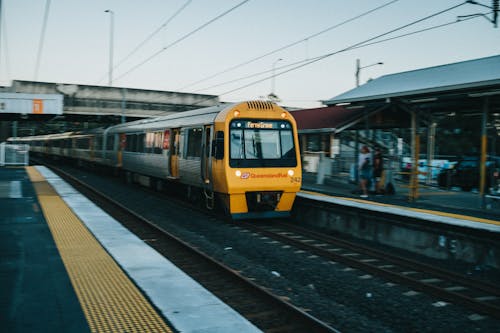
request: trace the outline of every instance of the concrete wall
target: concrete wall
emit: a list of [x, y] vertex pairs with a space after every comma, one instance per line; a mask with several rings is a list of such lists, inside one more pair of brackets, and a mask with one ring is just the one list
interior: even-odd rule
[[491, 234], [491, 238], [485, 238], [480, 235], [475, 235], [468, 229], [458, 230], [445, 225], [435, 224], [434, 228], [423, 221], [409, 221], [406, 217], [404, 222], [396, 216], [391, 217], [379, 215], [366, 211], [350, 209], [342, 206], [329, 205], [322, 208], [305, 199], [297, 198], [293, 213], [299, 223], [354, 237], [354, 238], [368, 241], [436, 259], [453, 262], [459, 261], [480, 267], [488, 266], [500, 270], [500, 243]]

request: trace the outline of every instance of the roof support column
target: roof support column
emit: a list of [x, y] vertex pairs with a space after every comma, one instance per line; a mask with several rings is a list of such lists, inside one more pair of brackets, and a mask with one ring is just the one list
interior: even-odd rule
[[480, 198], [480, 207], [485, 209], [485, 198], [486, 176], [486, 168], [487, 146], [487, 119], [489, 111], [489, 100], [486, 95], [483, 99], [483, 104], [481, 128], [481, 146], [480, 169], [480, 180], [479, 184]]
[[411, 110], [411, 116], [412, 138], [412, 166], [410, 178], [409, 195], [408, 199], [411, 203], [418, 199], [418, 168], [420, 149], [420, 135], [418, 125], [418, 116], [417, 111]]
[[433, 164], [434, 157], [435, 153], [435, 149], [436, 131], [437, 124], [434, 118], [431, 113], [430, 118], [430, 122], [428, 126], [428, 130], [427, 153], [427, 167], [426, 184], [429, 185], [432, 183], [432, 177], [434, 169]]

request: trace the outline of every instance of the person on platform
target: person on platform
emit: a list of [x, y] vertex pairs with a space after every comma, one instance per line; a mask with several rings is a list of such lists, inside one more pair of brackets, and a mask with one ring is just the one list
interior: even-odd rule
[[378, 148], [375, 148], [375, 152], [373, 158], [373, 177], [375, 185], [375, 190], [376, 194], [383, 194], [383, 186], [382, 182], [383, 168], [383, 159], [382, 154], [380, 148], [376, 147]]
[[372, 170], [372, 165], [371, 160], [372, 158], [368, 146], [364, 145], [361, 149], [359, 156], [358, 162], [359, 182], [360, 187], [362, 192], [361, 197], [366, 199], [368, 196], [368, 183], [371, 178]]

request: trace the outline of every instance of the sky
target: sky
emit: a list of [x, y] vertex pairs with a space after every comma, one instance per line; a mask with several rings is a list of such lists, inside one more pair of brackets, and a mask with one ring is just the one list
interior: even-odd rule
[[223, 102], [264, 99], [272, 92], [279, 97], [281, 105], [302, 108], [321, 107], [321, 101], [329, 99], [355, 87], [356, 58], [360, 61], [360, 84], [384, 75], [496, 55], [500, 54], [500, 27], [496, 28], [491, 21], [491, 0], [477, 0], [477, 5], [456, 0], [171, 0], [1, 0], [0, 45], [0, 85], [9, 86], [12, 80], [22, 80], [105, 86], [109, 85], [110, 49], [113, 55], [112, 86], [119, 87], [218, 95]]

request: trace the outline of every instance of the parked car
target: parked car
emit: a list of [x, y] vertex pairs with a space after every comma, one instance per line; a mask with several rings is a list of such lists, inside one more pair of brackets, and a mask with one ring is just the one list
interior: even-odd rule
[[[465, 191], [469, 191], [474, 188], [479, 188], [480, 174], [480, 159], [477, 157], [464, 157], [450, 168], [441, 170], [438, 176], [438, 186], [448, 188], [456, 186]], [[486, 166], [486, 190], [493, 187], [497, 187], [499, 176], [500, 159], [495, 158], [487, 159]]]

